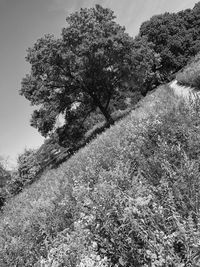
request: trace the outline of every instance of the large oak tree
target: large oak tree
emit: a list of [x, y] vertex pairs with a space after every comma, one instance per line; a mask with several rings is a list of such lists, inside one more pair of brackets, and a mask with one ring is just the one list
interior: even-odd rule
[[81, 132], [84, 122], [89, 114], [97, 109], [103, 114], [108, 124], [112, 124], [113, 120], [111, 116], [109, 105], [116, 92], [123, 88], [123, 81], [130, 75], [131, 63], [131, 52], [133, 44], [133, 39], [125, 32], [125, 28], [116, 23], [114, 13], [109, 9], [96, 5], [95, 8], [86, 8], [74, 13], [67, 17], [67, 27], [63, 29], [60, 39], [50, 35], [46, 35], [35, 43], [33, 47], [28, 49], [28, 53], [26, 59], [31, 65], [31, 71], [22, 81], [22, 85], [20, 94], [30, 101], [32, 105], [37, 106], [37, 109], [32, 113], [31, 125], [38, 129], [41, 134], [45, 137], [55, 129], [57, 117], [62, 113], [66, 121], [62, 129], [66, 135], [76, 135], [77, 132]]

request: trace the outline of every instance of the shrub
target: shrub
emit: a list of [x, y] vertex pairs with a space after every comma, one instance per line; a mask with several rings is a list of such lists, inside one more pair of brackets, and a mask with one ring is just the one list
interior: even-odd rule
[[176, 78], [179, 84], [196, 88], [196, 89], [200, 89], [200, 54], [196, 54], [198, 55], [192, 60], [191, 61], [182, 71], [177, 74]]

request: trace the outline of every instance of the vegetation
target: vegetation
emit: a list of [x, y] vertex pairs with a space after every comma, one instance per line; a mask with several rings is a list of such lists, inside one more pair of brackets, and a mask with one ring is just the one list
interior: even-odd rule
[[138, 109], [134, 111], [123, 120], [81, 150], [56, 170], [52, 170], [43, 175], [40, 180], [17, 196], [6, 205], [0, 223], [1, 227], [1, 266], [17, 266], [49, 266], [88, 266], [89, 261], [93, 267], [98, 262], [99, 266], [115, 266], [146, 266], [150, 263], [154, 266], [184, 266], [191, 261], [194, 267], [198, 259], [199, 221], [199, 149], [196, 145], [199, 141], [199, 112], [198, 105], [177, 104], [177, 100], [168, 87], [162, 87], [146, 98]]
[[64, 145], [67, 146], [80, 139], [84, 132], [84, 123], [88, 116], [98, 108], [105, 118], [108, 124], [113, 124], [110, 109], [110, 102], [119, 90], [123, 90], [123, 86], [122, 82], [129, 77], [131, 64], [130, 59], [133, 40], [125, 31], [126, 30], [114, 21], [115, 16], [111, 10], [105, 9], [98, 5], [95, 8], [85, 9], [70, 15], [67, 19], [68, 27], [63, 29], [61, 38], [57, 39], [50, 35], [47, 35], [37, 41], [33, 48], [28, 50], [27, 60], [31, 65], [31, 74], [26, 76], [22, 82], [22, 87], [20, 93], [26, 97], [33, 105], [39, 106], [39, 109], [33, 112], [31, 124], [35, 127], [45, 136], [53, 130], [55, 125], [57, 116], [63, 113], [65, 120], [64, 126], [57, 130], [59, 136], [64, 136]]
[[[25, 188], [39, 179], [45, 170], [55, 168], [68, 159], [76, 152], [87, 144], [99, 134], [106, 130], [108, 126], [103, 120], [102, 122], [96, 123], [94, 127], [89, 126], [88, 130], [84, 136], [84, 138], [79, 140], [72, 148], [66, 148], [62, 147], [58, 144], [57, 135], [53, 133], [50, 138], [46, 139], [39, 149], [25, 149], [23, 153], [18, 156], [18, 160], [17, 169], [11, 173], [8, 180], [8, 176], [4, 176], [4, 180], [6, 179], [7, 182], [4, 181], [2, 188], [2, 196], [4, 196], [2, 204], [8, 199], [16, 195], [20, 192]], [[131, 112], [131, 110], [133, 107], [131, 103], [131, 107], [123, 111], [118, 111], [112, 113], [113, 120], [116, 122], [124, 117]], [[141, 96], [139, 94], [137, 99], [135, 95], [136, 104], [138, 102]], [[90, 123], [91, 123], [96, 118], [90, 118]]]
[[[83, 139], [92, 118], [103, 115], [108, 125], [113, 123], [112, 113], [120, 108], [126, 109], [127, 97], [137, 90], [144, 96], [151, 90], [160, 84], [170, 80], [176, 72], [183, 68], [192, 56], [199, 52], [199, 25], [200, 21], [199, 12], [200, 5], [198, 2], [194, 8], [176, 13], [167, 13], [153, 17], [141, 25], [139, 34], [134, 40], [125, 32], [125, 28], [116, 23], [114, 13], [109, 9], [104, 8], [97, 4], [95, 8], [86, 8], [74, 13], [67, 17], [68, 26], [62, 30], [61, 38], [57, 39], [52, 35], [46, 35], [37, 41], [33, 47], [28, 49], [26, 60], [31, 64], [31, 72], [23, 79], [20, 94], [29, 100], [31, 104], [38, 107], [32, 114], [31, 124], [44, 136], [51, 135], [56, 132], [59, 144], [67, 148], [73, 149], [73, 145]], [[61, 113], [64, 119], [64, 125], [56, 127], [57, 119]]]
[[[168, 86], [164, 85], [147, 95], [149, 91], [171, 78], [175, 72], [181, 69], [199, 50], [199, 13], [200, 3], [191, 10], [186, 10], [178, 13], [155, 16], [141, 26], [140, 33], [134, 40], [126, 33], [124, 28], [117, 24], [113, 12], [98, 5], [94, 8], [84, 9], [67, 17], [68, 27], [63, 29], [61, 38], [57, 39], [50, 35], [40, 39], [28, 51], [27, 60], [31, 65], [31, 72], [23, 79], [20, 93], [38, 108], [33, 114], [31, 123], [44, 135], [49, 137], [38, 150], [25, 150], [18, 158], [18, 169], [3, 189], [8, 195], [6, 204], [2, 208], [0, 220], [0, 266], [71, 267], [177, 267], [200, 266], [200, 112], [200, 98], [194, 95], [189, 102], [177, 98]], [[177, 74], [178, 83], [199, 88], [199, 53], [190, 64]], [[61, 113], [64, 117], [64, 125], [57, 128], [57, 118]], [[51, 164], [58, 167], [57, 169], [50, 169]], [[147, 96], [141, 100], [141, 95]]]
[[160, 54], [161, 60], [161, 66], [160, 73], [163, 81], [168, 81], [173, 78], [173, 74], [174, 74], [186, 65], [190, 58], [196, 55], [200, 50], [200, 8], [200, 2], [195, 5], [194, 9], [187, 9], [183, 11], [176, 13], [167, 13], [160, 15], [154, 16], [148, 21], [144, 22], [141, 26], [139, 36], [147, 38], [148, 42], [152, 42], [155, 46], [154, 45], [155, 52]]
[[176, 78], [179, 84], [181, 85], [188, 86], [198, 89], [200, 89], [200, 53], [198, 54], [197, 54], [195, 58], [191, 60], [190, 61], [188, 65], [180, 72], [176, 75]]
[[131, 77], [129, 81], [130, 86], [132, 87], [132, 91], [142, 92], [140, 93], [144, 96], [146, 96], [147, 92], [152, 90], [162, 82], [160, 74], [161, 62], [161, 58], [159, 54], [155, 52], [154, 48], [154, 44], [150, 42], [148, 42], [146, 37], [140, 38], [142, 37], [136, 37], [133, 44], [132, 55], [131, 62], [132, 60], [132, 70]]
[[1, 208], [4, 204], [5, 200], [7, 196], [6, 190], [6, 186], [10, 180], [11, 178], [11, 173], [7, 170], [6, 166], [5, 162], [6, 163], [5, 159], [2, 157], [0, 157], [0, 210]]
[[[68, 148], [83, 138], [87, 129], [88, 119], [96, 116], [100, 113], [103, 115], [108, 125], [113, 124], [112, 113], [119, 109], [127, 109], [127, 99], [134, 95], [135, 92], [140, 92], [144, 96], [161, 82], [159, 71], [161, 59], [158, 53], [155, 52], [153, 43], [149, 42], [146, 37], [142, 38], [139, 37], [134, 40], [125, 32], [125, 28], [119, 25], [114, 21], [115, 17], [112, 11], [96, 4], [96, 8], [84, 9], [67, 17], [68, 28], [63, 28], [61, 38], [57, 39], [50, 35], [46, 35], [37, 41], [33, 47], [28, 49], [28, 54], [26, 59], [31, 65], [31, 73], [22, 80], [22, 87], [19, 93], [29, 100], [32, 105], [38, 106], [38, 109], [33, 112], [31, 121], [31, 125], [38, 129], [41, 134], [45, 136], [50, 135], [56, 131], [60, 145]], [[61, 113], [64, 118], [64, 125], [60, 127], [56, 127], [57, 118]]]
[[[20, 93], [26, 97], [33, 105], [39, 106], [39, 110], [33, 113], [31, 124], [46, 136], [48, 134], [48, 138], [38, 150], [27, 150], [18, 157], [18, 168], [7, 188], [8, 196], [16, 195], [26, 186], [38, 179], [45, 168], [54, 167], [58, 165], [69, 157], [112, 123], [129, 112], [141, 98], [141, 95], [145, 96], [149, 89], [156, 87], [159, 83], [160, 56], [154, 52], [153, 43], [148, 43], [145, 38], [138, 38], [134, 40], [125, 33], [125, 29], [114, 22], [115, 17], [112, 11], [98, 5], [94, 8], [84, 9], [67, 17], [68, 27], [63, 30], [61, 39], [56, 39], [52, 36], [48, 35], [38, 40], [34, 46], [28, 50], [27, 60], [31, 65], [31, 73], [23, 79]], [[64, 125], [57, 127], [57, 118], [61, 113], [64, 117]]]

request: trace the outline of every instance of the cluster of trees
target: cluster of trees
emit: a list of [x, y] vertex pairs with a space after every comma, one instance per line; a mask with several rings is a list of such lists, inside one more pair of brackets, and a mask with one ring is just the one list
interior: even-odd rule
[[[35, 43], [33, 47], [28, 49], [26, 60], [31, 64], [31, 72], [22, 81], [22, 86], [20, 92], [33, 105], [39, 107], [32, 113], [31, 124], [45, 137], [57, 132], [58, 141], [61, 146], [69, 147], [81, 140], [87, 130], [88, 119], [101, 113], [108, 125], [114, 123], [112, 112], [120, 107], [119, 99], [126, 100], [126, 96], [132, 92], [139, 92], [144, 96], [151, 90], [161, 83], [169, 81], [177, 71], [181, 69], [188, 61], [193, 56], [200, 50], [199, 26], [200, 22], [200, 2], [194, 8], [176, 13], [167, 13], [153, 17], [142, 24], [138, 36], [134, 39], [125, 32], [125, 28], [116, 23], [114, 12], [97, 4], [95, 8], [83, 9], [68, 16], [66, 20], [68, 24], [62, 31], [60, 38], [56, 38], [52, 35], [46, 35]], [[64, 123], [62, 127], [56, 127], [57, 119], [61, 114], [64, 118]]]
[[185, 66], [191, 57], [195, 56], [200, 50], [200, 2], [195, 5], [194, 9], [187, 9], [183, 11], [176, 13], [167, 13], [160, 15], [153, 16], [150, 20], [145, 22], [141, 25], [139, 35], [142, 37], [146, 37], [148, 42], [152, 42], [154, 44], [154, 48], [155, 52], [159, 54], [161, 58], [161, 64], [160, 73], [164, 82], [172, 78], [174, 74]]
[[[200, 22], [200, 2], [192, 9], [188, 9], [175, 14], [166, 13], [162, 15], [155, 16], [142, 24], [138, 36], [134, 39], [125, 32], [125, 28], [116, 23], [114, 12], [97, 4], [95, 8], [83, 9], [67, 17], [68, 26], [62, 30], [61, 38], [56, 38], [52, 35], [46, 35], [35, 43], [33, 47], [28, 49], [26, 60], [31, 64], [31, 72], [23, 79], [20, 94], [30, 101], [32, 105], [38, 107], [32, 114], [31, 123], [43, 136], [48, 137], [39, 150], [27, 150], [18, 157], [18, 169], [12, 180], [10, 192], [14, 194], [20, 191], [25, 185], [33, 182], [48, 164], [56, 165], [66, 159], [75, 151], [86, 144], [94, 134], [113, 124], [116, 118], [114, 115], [117, 110], [125, 110], [137, 99], [160, 84], [168, 81], [179, 70], [200, 50], [199, 26]], [[64, 120], [63, 126], [57, 126], [57, 121], [61, 114]]]
[[[162, 15], [155, 16], [142, 24], [138, 36], [134, 39], [125, 32], [125, 28], [116, 23], [114, 12], [97, 4], [95, 8], [83, 9], [67, 17], [67, 27], [63, 29], [60, 38], [56, 38], [52, 35], [46, 35], [35, 43], [33, 47], [28, 49], [26, 60], [31, 64], [31, 72], [23, 79], [20, 94], [30, 101], [32, 105], [38, 107], [32, 114], [31, 123], [43, 136], [48, 137], [39, 150], [27, 150], [18, 157], [18, 169], [13, 176], [9, 191], [14, 194], [22, 190], [25, 185], [33, 182], [48, 164], [56, 165], [68, 158], [71, 154], [90, 140], [92, 136], [113, 124], [116, 118], [114, 115], [117, 110], [125, 110], [140, 97], [160, 84], [168, 81], [179, 70], [200, 50], [199, 26], [200, 22], [200, 2], [192, 9], [188, 9], [175, 14], [166, 13]], [[63, 126], [57, 126], [57, 121], [61, 114], [64, 120]]]
[[[29, 100], [32, 105], [38, 106], [38, 109], [33, 112], [31, 121], [31, 125], [35, 127], [45, 137], [52, 134], [52, 131], [57, 132], [60, 144], [67, 147], [81, 139], [86, 131], [85, 125], [88, 118], [91, 114], [100, 113], [103, 115], [108, 125], [115, 123], [112, 116], [113, 107], [118, 105], [117, 100], [120, 96], [124, 97], [129, 91], [140, 90], [144, 95], [149, 88], [158, 84], [157, 80], [159, 76], [157, 72], [160, 66], [160, 58], [158, 54], [154, 52], [152, 44], [148, 42], [146, 38], [140, 38], [134, 39], [125, 32], [125, 28], [116, 23], [114, 13], [109, 9], [96, 5], [96, 8], [85, 9], [70, 15], [67, 19], [68, 27], [63, 29], [60, 39], [58, 39], [51, 35], [46, 35], [35, 43], [33, 47], [28, 50], [27, 60], [31, 65], [31, 73], [26, 76], [22, 81], [22, 87], [19, 93]], [[55, 129], [57, 118], [61, 113], [64, 117], [65, 122], [63, 126]]]
[[[116, 23], [114, 13], [110, 10], [97, 5], [95, 8], [85, 9], [70, 15], [67, 19], [68, 27], [62, 30], [61, 38], [58, 39], [51, 35], [46, 35], [35, 43], [33, 47], [28, 49], [27, 60], [31, 65], [31, 72], [23, 79], [20, 94], [29, 100], [31, 104], [39, 108], [32, 113], [31, 125], [37, 128], [42, 135], [48, 138], [39, 150], [25, 150], [18, 158], [18, 169], [11, 182], [9, 192], [15, 194], [22, 190], [24, 186], [33, 182], [43, 170], [47, 166], [51, 164], [55, 166], [67, 158], [75, 151], [86, 144], [89, 140], [106, 127], [110, 126], [120, 115], [115, 116], [117, 110], [125, 110], [139, 99], [151, 88], [155, 87], [159, 82], [160, 55], [154, 51], [154, 45], [145, 38], [138, 37], [135, 40], [126, 33], [124, 28]], [[64, 117], [64, 124], [57, 128], [57, 121], [60, 115]]]

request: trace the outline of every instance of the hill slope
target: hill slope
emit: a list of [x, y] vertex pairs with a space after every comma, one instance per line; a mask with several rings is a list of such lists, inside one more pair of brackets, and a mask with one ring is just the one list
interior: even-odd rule
[[[57, 169], [45, 172], [41, 179], [8, 202], [0, 219], [0, 266], [97, 266], [93, 264], [98, 260], [98, 266], [119, 264], [117, 266], [145, 266], [150, 262], [160, 261], [160, 267], [164, 260], [178, 265], [183, 259], [182, 252], [187, 259], [188, 254], [181, 250], [181, 244], [177, 243], [177, 252], [174, 247], [182, 234], [183, 244], [189, 245], [184, 238], [190, 238], [182, 233], [180, 227], [186, 227], [189, 211], [196, 211], [195, 220], [199, 221], [197, 214], [199, 194], [198, 148], [197, 144], [200, 140], [200, 136], [197, 129], [200, 125], [198, 111], [179, 102], [168, 86], [162, 86], [144, 99], [140, 104], [139, 108], [98, 137]], [[177, 221], [180, 226], [174, 226]], [[191, 227], [196, 227], [192, 221]], [[163, 243], [164, 237], [167, 241]]]

